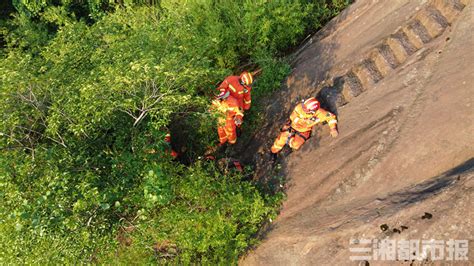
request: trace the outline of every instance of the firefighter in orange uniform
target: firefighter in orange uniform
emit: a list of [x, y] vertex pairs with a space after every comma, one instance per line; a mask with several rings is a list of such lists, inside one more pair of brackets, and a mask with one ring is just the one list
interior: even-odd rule
[[231, 96], [235, 98], [238, 102], [240, 107], [244, 110], [249, 110], [251, 105], [251, 90], [252, 90], [251, 86], [253, 82], [253, 77], [251, 73], [245, 71], [239, 76], [229, 76], [221, 83], [217, 89], [221, 92], [225, 92], [229, 91]]
[[292, 113], [288, 122], [281, 130], [280, 134], [275, 141], [271, 149], [272, 154], [276, 154], [287, 144], [294, 150], [298, 150], [304, 142], [310, 138], [312, 129], [317, 123], [327, 122], [330, 128], [331, 137], [338, 137], [337, 120], [335, 115], [321, 108], [320, 107], [320, 103], [313, 97], [312, 97], [297, 105]]
[[220, 146], [227, 142], [231, 144], [235, 144], [237, 139], [236, 130], [236, 126], [240, 126], [244, 115], [241, 109], [237, 99], [231, 96], [229, 91], [222, 91], [212, 103], [211, 111], [217, 113], [218, 117], [218, 131]]
[[179, 153], [178, 153], [174, 150], [173, 149], [171, 146], [171, 134], [168, 132], [165, 136], [164, 140], [169, 146], [170, 150], [169, 154], [173, 157], [172, 158], [176, 159], [179, 155]]

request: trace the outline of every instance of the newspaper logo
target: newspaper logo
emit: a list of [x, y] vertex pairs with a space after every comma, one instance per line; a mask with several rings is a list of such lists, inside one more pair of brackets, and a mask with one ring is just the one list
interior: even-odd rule
[[443, 260], [448, 261], [459, 261], [468, 260], [468, 240], [437, 240], [433, 239], [429, 240], [411, 239], [404, 239], [398, 240], [385, 238], [387, 239], [351, 239], [349, 251], [353, 254], [350, 258], [351, 261], [379, 260], [384, 261], [388, 261], [423, 260], [428, 258], [434, 261], [439, 261]]

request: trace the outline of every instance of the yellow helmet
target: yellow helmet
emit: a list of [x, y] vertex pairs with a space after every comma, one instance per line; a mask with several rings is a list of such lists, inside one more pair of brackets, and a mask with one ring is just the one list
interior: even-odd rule
[[240, 76], [240, 78], [241, 82], [245, 85], [251, 85], [253, 82], [253, 77], [251, 73], [246, 71], [244, 71]]

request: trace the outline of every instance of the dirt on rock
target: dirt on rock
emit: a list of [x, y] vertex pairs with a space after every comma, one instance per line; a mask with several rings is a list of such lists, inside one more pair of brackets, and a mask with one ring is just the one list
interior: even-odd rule
[[[245, 163], [256, 162], [258, 177], [266, 181], [274, 175], [284, 175], [287, 198], [278, 217], [262, 240], [261, 244], [241, 259], [241, 265], [368, 265], [387, 264], [380, 260], [350, 261], [350, 248], [360, 239], [469, 240], [469, 260], [474, 262], [474, 210], [474, 47], [473, 20], [474, 6], [470, 0], [401, 0], [393, 1], [361, 0], [354, 3], [324, 29], [308, 40], [294, 56], [292, 73], [286, 81], [284, 88], [268, 101], [266, 125], [247, 143], [240, 143], [248, 152], [241, 158]], [[307, 96], [317, 96], [326, 107], [338, 115], [340, 135], [335, 139], [330, 138], [327, 125], [316, 127], [311, 138], [300, 150], [280, 159], [276, 170], [268, 163], [269, 149], [281, 126], [297, 102]], [[395, 266], [401, 263], [417, 265], [430, 262], [422, 253], [416, 261], [391, 261]]]

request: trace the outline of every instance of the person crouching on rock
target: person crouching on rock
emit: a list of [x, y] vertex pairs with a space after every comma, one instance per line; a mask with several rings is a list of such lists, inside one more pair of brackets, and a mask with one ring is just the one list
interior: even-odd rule
[[231, 96], [229, 91], [222, 91], [212, 102], [211, 111], [217, 114], [217, 118], [218, 128], [217, 128], [219, 139], [220, 146], [224, 145], [227, 141], [230, 144], [235, 144], [237, 139], [236, 127], [241, 125], [244, 114], [240, 107], [238, 102], [235, 98]]
[[320, 108], [320, 103], [313, 97], [305, 100], [296, 106], [290, 116], [290, 120], [282, 127], [280, 135], [277, 138], [270, 150], [275, 157], [287, 143], [292, 150], [297, 150], [310, 138], [312, 129], [317, 123], [327, 122], [330, 128], [331, 137], [337, 137], [338, 135], [336, 116], [330, 112]]

